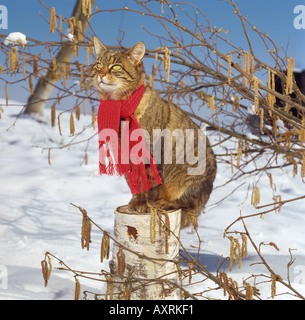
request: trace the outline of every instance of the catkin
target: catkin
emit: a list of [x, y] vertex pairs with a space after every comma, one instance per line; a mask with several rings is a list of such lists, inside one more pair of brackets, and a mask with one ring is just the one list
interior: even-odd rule
[[29, 79], [29, 86], [31, 94], [33, 94], [34, 90], [33, 85], [32, 77], [30, 74]]
[[286, 94], [291, 94], [293, 90], [293, 71], [295, 67], [295, 62], [293, 58], [291, 57], [292, 58], [288, 58], [288, 66], [287, 73], [286, 90]]
[[271, 277], [271, 296], [273, 300], [276, 294], [276, 282], [277, 276], [274, 274], [272, 274]]
[[23, 54], [23, 74], [24, 80], [26, 77], [26, 59], [27, 55], [25, 54]]
[[254, 86], [254, 101], [255, 111], [258, 116], [259, 113], [259, 103], [258, 86], [258, 82], [259, 82], [258, 78], [254, 76], [253, 78]]
[[231, 67], [232, 55], [227, 55], [228, 65], [228, 85], [230, 85], [231, 81]]
[[79, 300], [80, 296], [80, 283], [78, 279], [77, 278], [76, 276], [75, 279], [75, 291], [74, 300]]
[[151, 211], [150, 224], [150, 239], [152, 244], [153, 244], [156, 236], [156, 230], [157, 214], [157, 209], [155, 207], [151, 207]]
[[301, 177], [304, 178], [305, 176], [305, 152], [303, 152], [302, 157], [303, 155], [302, 164], [301, 173]]
[[57, 25], [56, 15], [55, 11], [55, 7], [52, 7], [50, 11], [50, 29], [51, 33], [54, 33], [56, 31]]
[[101, 243], [101, 247], [100, 258], [101, 263], [103, 262], [104, 258], [109, 259], [110, 246], [110, 242], [109, 235], [107, 232], [104, 232]]
[[260, 192], [258, 187], [256, 186], [255, 186], [252, 192], [251, 201], [251, 205], [253, 205], [256, 209], [257, 205], [258, 203], [259, 205], [260, 201]]
[[209, 99], [209, 106], [210, 108], [213, 112], [214, 115], [215, 111], [215, 100], [213, 94]]
[[242, 240], [241, 256], [242, 258], [246, 258], [248, 257], [247, 246], [247, 238], [246, 234], [241, 234]]
[[118, 263], [117, 272], [119, 276], [122, 276], [124, 272], [125, 266], [125, 255], [121, 248], [120, 248], [117, 254], [117, 259]]
[[260, 124], [260, 130], [261, 134], [264, 134], [264, 110], [263, 108], [259, 108]]
[[162, 50], [164, 50], [164, 54], [163, 61], [164, 69], [166, 72], [167, 78], [167, 82], [169, 82], [170, 66], [170, 59], [171, 51], [166, 47]]
[[82, 42], [83, 38], [83, 34], [82, 32], [83, 30], [82, 25], [82, 21], [80, 20], [77, 21], [78, 37], [78, 41], [81, 42]]
[[47, 287], [48, 279], [48, 266], [46, 260], [42, 260], [41, 263], [43, 278], [45, 282], [45, 287]]
[[233, 174], [234, 173], [233, 160], [233, 155], [232, 150], [230, 154], [231, 162], [231, 173]]
[[13, 47], [12, 50], [11, 56], [12, 62], [11, 60], [12, 67], [12, 71], [15, 72], [18, 68], [18, 63], [19, 59], [18, 55], [18, 51], [16, 47]]
[[240, 167], [240, 163], [242, 155], [243, 149], [243, 141], [239, 139], [238, 143], [237, 158], [237, 162], [236, 167], [238, 168]]
[[238, 265], [239, 270], [240, 269], [242, 264], [241, 255], [241, 247], [238, 239], [234, 239], [235, 246], [234, 249], [235, 260]]
[[168, 243], [168, 239], [170, 235], [170, 222], [168, 214], [165, 210], [163, 213], [163, 214], [165, 218], [165, 253], [168, 254], [169, 250]]
[[230, 237], [228, 237], [230, 241], [230, 256], [229, 271], [232, 271], [233, 263], [234, 265], [235, 249], [235, 244], [234, 239], [231, 235]]
[[33, 56], [33, 73], [35, 77], [35, 80], [37, 80], [38, 76], [38, 61], [37, 56]]
[[108, 300], [108, 297], [110, 301], [111, 300], [113, 299], [113, 278], [109, 276], [104, 277], [106, 278], [107, 285], [106, 290], [105, 296], [105, 300]]
[[73, 112], [71, 112], [70, 117], [70, 133], [73, 137], [74, 136], [75, 130], [74, 119]]
[[[268, 92], [267, 98], [268, 106], [270, 110], [267, 111], [269, 111], [269, 115], [272, 116], [272, 110], [274, 109], [274, 105], [276, 101], [276, 97], [272, 94]], [[267, 81], [268, 88], [274, 91], [275, 91], [275, 76], [273, 72], [269, 71], [268, 74], [268, 83]]]
[[248, 283], [246, 283], [246, 300], [253, 300], [253, 287]]
[[48, 281], [50, 277], [51, 272], [52, 268], [51, 259], [48, 255], [48, 263], [45, 258], [43, 261], [42, 259], [41, 263], [43, 278], [45, 282], [45, 288], [47, 285]]
[[95, 123], [96, 125], [96, 120], [95, 111], [94, 107], [92, 105], [91, 112], [91, 120], [93, 129], [94, 131], [96, 126]]
[[6, 106], [8, 106], [8, 96], [7, 83], [5, 86], [5, 92]]
[[62, 136], [61, 127], [60, 122], [60, 118], [61, 114], [59, 114], [57, 118], [58, 118], [58, 127], [60, 136]]
[[83, 215], [82, 225], [81, 232], [81, 241], [82, 249], [84, 249], [86, 247], [87, 250], [89, 250], [89, 245], [91, 241], [91, 232], [92, 226], [90, 221], [85, 210], [82, 211]]
[[77, 120], [80, 120], [80, 108], [78, 104], [75, 109], [75, 115]]
[[56, 116], [56, 108], [54, 103], [51, 108], [51, 126], [53, 127], [55, 126]]

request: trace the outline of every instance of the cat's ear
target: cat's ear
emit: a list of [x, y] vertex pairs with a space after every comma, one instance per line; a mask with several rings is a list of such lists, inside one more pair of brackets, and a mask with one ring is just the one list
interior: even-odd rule
[[93, 41], [96, 54], [96, 56], [99, 56], [103, 51], [107, 51], [107, 49], [102, 43], [95, 35], [93, 38]]
[[136, 65], [140, 63], [145, 53], [145, 46], [143, 42], [139, 42], [132, 48], [128, 51], [127, 50], [127, 54], [130, 58], [134, 65]]

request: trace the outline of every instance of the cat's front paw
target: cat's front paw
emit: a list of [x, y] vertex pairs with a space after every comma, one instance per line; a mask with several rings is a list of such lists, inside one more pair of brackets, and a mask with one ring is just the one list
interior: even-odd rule
[[141, 213], [149, 213], [150, 211], [149, 205], [148, 205], [147, 201], [142, 199], [139, 197], [133, 197], [128, 204], [128, 209], [132, 211], [135, 211]]

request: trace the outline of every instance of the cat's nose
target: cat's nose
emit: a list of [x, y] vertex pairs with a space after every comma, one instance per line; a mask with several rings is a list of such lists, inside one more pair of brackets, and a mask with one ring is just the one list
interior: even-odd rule
[[105, 73], [99, 73], [100, 78], [103, 79], [101, 78], [105, 77]]

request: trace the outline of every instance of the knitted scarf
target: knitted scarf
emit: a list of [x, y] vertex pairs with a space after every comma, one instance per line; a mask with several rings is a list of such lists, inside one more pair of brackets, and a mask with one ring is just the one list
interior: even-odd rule
[[[125, 175], [132, 194], [148, 190], [157, 185], [162, 184], [162, 182], [155, 163], [146, 146], [142, 130], [136, 118], [133, 113], [137, 108], [144, 93], [145, 88], [142, 84], [138, 89], [125, 100], [100, 100], [100, 103], [97, 117], [99, 137], [99, 168], [100, 174], [114, 175], [116, 171], [117, 175]], [[122, 120], [125, 120], [124, 126], [121, 129], [121, 144], [119, 144], [119, 128]], [[131, 140], [132, 133], [136, 133], [136, 136], [142, 141], [134, 141], [134, 136]], [[150, 169], [148, 173], [145, 164], [149, 165]]]

